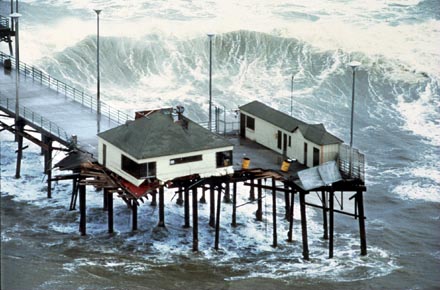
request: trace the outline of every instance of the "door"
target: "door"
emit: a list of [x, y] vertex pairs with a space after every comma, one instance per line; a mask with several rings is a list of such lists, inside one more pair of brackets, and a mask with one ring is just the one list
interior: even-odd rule
[[245, 125], [246, 120], [246, 116], [244, 114], [240, 113], [240, 136], [243, 138], [245, 138], [246, 124]]
[[282, 133], [279, 129], [277, 133], [277, 145], [278, 149], [282, 149]]
[[287, 155], [287, 144], [288, 144], [287, 140], [288, 140], [287, 138], [287, 134], [283, 134], [283, 156], [286, 157]]
[[307, 165], [307, 161], [308, 149], [307, 143], [304, 143], [304, 165], [308, 166]]
[[320, 150], [316, 148], [313, 148], [313, 166], [318, 166], [320, 163]]

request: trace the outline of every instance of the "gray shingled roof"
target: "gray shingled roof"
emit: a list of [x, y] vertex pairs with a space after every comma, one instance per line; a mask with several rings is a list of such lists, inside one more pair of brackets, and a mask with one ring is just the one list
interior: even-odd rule
[[175, 122], [169, 112], [159, 111], [146, 117], [140, 118], [128, 123], [98, 134], [98, 136], [137, 159], [144, 159], [183, 153], [219, 148], [229, 146], [233, 145], [224, 138], [209, 132], [208, 130], [188, 119], [183, 117], [188, 123], [187, 129], [182, 126], [182, 121]]
[[323, 124], [309, 124], [274, 109], [258, 101], [254, 101], [238, 108], [242, 111], [249, 113], [274, 125], [288, 132], [293, 132], [298, 129], [299, 129], [303, 136], [307, 139], [318, 145], [325, 145], [342, 143], [342, 140], [327, 132]]

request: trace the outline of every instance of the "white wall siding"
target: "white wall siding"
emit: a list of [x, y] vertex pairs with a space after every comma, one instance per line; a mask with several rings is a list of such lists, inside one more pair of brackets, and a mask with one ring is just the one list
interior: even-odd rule
[[[156, 162], [156, 178], [161, 181], [165, 182], [176, 178], [194, 174], [198, 174], [204, 177], [229, 174], [233, 172], [232, 161], [231, 162], [231, 166], [219, 168], [216, 167], [216, 153], [219, 152], [233, 150], [233, 146], [208, 150], [166, 156], [154, 158], [138, 160], [102, 139], [99, 138], [98, 160], [101, 165], [103, 161], [102, 150], [104, 144], [107, 146], [106, 167], [128, 181], [137, 186], [141, 185], [145, 179], [138, 179], [127, 173], [121, 169], [121, 155], [123, 154], [133, 160], [140, 164], [148, 162]], [[198, 161], [171, 165], [169, 160], [173, 159], [192, 156], [195, 155], [202, 155], [202, 160]]]

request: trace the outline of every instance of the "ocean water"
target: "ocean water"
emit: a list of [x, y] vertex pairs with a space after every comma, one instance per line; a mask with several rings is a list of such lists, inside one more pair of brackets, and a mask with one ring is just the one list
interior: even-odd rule
[[[0, 133], [2, 289], [378, 289], [440, 289], [440, 31], [440, 1], [391, 0], [353, 1], [249, 1], [142, 1], [20, 0], [20, 11], [23, 15], [20, 24], [20, 59], [93, 94], [96, 88], [96, 16], [92, 9], [101, 8], [101, 99], [131, 114], [140, 108], [183, 105], [188, 116], [199, 121], [207, 121], [209, 50], [208, 33], [216, 33], [213, 42], [213, 101], [225, 110], [228, 120], [236, 120], [234, 112], [238, 106], [257, 99], [290, 114], [291, 79], [294, 75], [293, 98], [293, 115], [310, 123], [324, 123], [327, 129], [344, 140], [349, 141], [352, 73], [347, 64], [355, 59], [363, 64], [356, 73], [356, 92], [354, 145], [367, 155], [367, 191], [365, 196], [368, 255], [360, 258], [357, 221], [346, 217], [337, 216], [335, 228], [335, 258], [327, 259], [327, 242], [322, 239], [321, 214], [313, 209], [308, 210], [311, 262], [302, 260], [299, 220], [295, 215], [295, 242], [291, 244], [284, 241], [288, 223], [279, 222], [279, 248], [271, 248], [271, 197], [264, 200], [265, 220], [262, 224], [254, 220], [255, 205], [245, 205], [238, 210], [240, 227], [230, 228], [231, 205], [223, 204], [220, 252], [213, 251], [213, 231], [207, 225], [209, 207], [201, 205], [200, 238], [200, 253], [191, 253], [192, 232], [182, 229], [183, 209], [175, 205], [174, 192], [168, 191], [166, 196], [167, 232], [156, 232], [157, 210], [146, 203], [139, 208], [139, 231], [131, 234], [131, 214], [122, 201], [115, 199], [115, 236], [106, 234], [106, 213], [102, 211], [101, 193], [88, 188], [88, 237], [80, 237], [78, 233], [79, 212], [69, 210], [71, 183], [61, 182], [55, 186], [54, 198], [46, 200], [42, 158], [37, 147], [31, 144], [24, 154], [22, 179], [15, 180], [15, 145], [12, 135], [4, 131]], [[247, 201], [248, 189], [240, 185], [240, 204]], [[1, 12], [7, 14], [9, 1], [0, 1]], [[0, 49], [7, 53], [7, 46], [2, 42]], [[58, 153], [54, 160], [60, 160], [64, 154]]]

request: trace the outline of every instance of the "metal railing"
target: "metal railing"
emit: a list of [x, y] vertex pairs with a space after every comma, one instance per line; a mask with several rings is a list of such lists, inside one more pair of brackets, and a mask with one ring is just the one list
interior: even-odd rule
[[346, 177], [350, 178], [359, 179], [365, 182], [365, 154], [360, 153], [358, 149], [352, 148], [348, 145], [342, 143], [339, 150], [338, 165], [340, 170], [342, 174]]
[[[30, 122], [34, 125], [46, 131], [64, 141], [70, 144], [74, 141], [72, 139], [67, 133], [67, 132], [56, 124], [45, 118], [41, 115], [33, 111], [28, 108], [23, 106], [19, 106], [19, 116], [24, 119]], [[1, 98], [0, 101], [0, 106], [10, 111], [15, 112], [15, 106], [16, 102], [15, 99]]]
[[9, 28], [9, 18], [5, 17], [0, 15], [0, 26], [2, 26], [8, 28]]
[[[82, 90], [77, 89], [53, 77], [39, 69], [33, 66], [30, 66], [20, 61], [19, 66], [19, 72], [27, 78], [32, 78], [32, 80], [38, 82], [42, 85], [54, 90], [58, 93], [62, 94], [76, 102], [80, 103], [84, 106], [89, 108], [92, 110], [97, 111], [97, 99], [87, 94]], [[133, 120], [129, 115], [119, 110], [113, 108], [106, 103], [102, 101], [100, 102], [101, 108], [101, 116], [106, 117], [120, 124], [124, 124], [126, 121]], [[12, 67], [16, 68], [15, 58], [0, 51], [0, 60], [2, 64], [7, 59], [11, 60]]]

